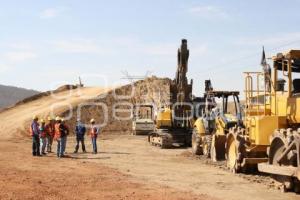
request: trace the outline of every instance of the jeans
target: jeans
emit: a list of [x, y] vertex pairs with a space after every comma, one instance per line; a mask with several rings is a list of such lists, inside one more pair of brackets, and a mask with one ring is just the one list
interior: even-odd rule
[[92, 138], [93, 152], [96, 153], [97, 153], [97, 137], [92, 137]]
[[38, 135], [33, 135], [32, 138], [32, 152], [33, 156], [41, 155], [40, 154], [40, 140]]
[[44, 153], [45, 153], [46, 145], [46, 137], [42, 138], [41, 136], [40, 141], [40, 145], [41, 149], [40, 150], [41, 154]]
[[62, 157], [63, 156], [62, 147], [62, 140], [63, 139], [59, 138], [57, 140], [57, 157]]
[[47, 152], [51, 152], [52, 150], [53, 137], [49, 135], [47, 135]]
[[75, 151], [73, 152], [77, 153], [79, 149], [79, 145], [81, 142], [82, 150], [83, 152], [87, 151], [85, 149], [84, 138], [76, 138], [77, 143], [75, 147]]
[[61, 138], [62, 140], [62, 151], [64, 155], [66, 147], [67, 141], [67, 136], [65, 136]]

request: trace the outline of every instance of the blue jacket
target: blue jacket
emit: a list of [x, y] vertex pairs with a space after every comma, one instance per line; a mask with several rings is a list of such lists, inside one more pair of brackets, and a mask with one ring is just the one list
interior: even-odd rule
[[75, 128], [76, 137], [79, 139], [83, 139], [86, 131], [86, 129], [84, 125], [80, 123], [78, 123]]

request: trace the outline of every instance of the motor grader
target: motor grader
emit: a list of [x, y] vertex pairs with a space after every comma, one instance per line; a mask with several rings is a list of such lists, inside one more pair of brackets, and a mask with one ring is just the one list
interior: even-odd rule
[[291, 50], [285, 53], [279, 53], [272, 58], [273, 62], [272, 72], [269, 75], [264, 72], [245, 72], [245, 115], [243, 121], [243, 126], [237, 126], [230, 129], [226, 141], [226, 149], [227, 165], [233, 172], [237, 172], [249, 169], [252, 166], [258, 166], [259, 171], [265, 172], [273, 174], [274, 178], [282, 183], [284, 190], [293, 189], [298, 193], [300, 189], [300, 126], [300, 81], [299, 77], [300, 69], [300, 50]]
[[[241, 107], [239, 99], [239, 91], [217, 91], [213, 89], [212, 85], [210, 80], [205, 80], [205, 90], [203, 106], [204, 107], [202, 115], [195, 121], [193, 130], [192, 139], [192, 150], [193, 154], [198, 155], [204, 155], [208, 158], [210, 158], [214, 161], [221, 160], [225, 160], [225, 148], [226, 136], [230, 128], [241, 124]], [[230, 105], [234, 107], [229, 111]]]
[[189, 84], [186, 74], [188, 70], [188, 65], [189, 51], [186, 39], [182, 39], [181, 47], [178, 49], [178, 53], [177, 62], [178, 60], [177, 71], [175, 77], [175, 79], [171, 81], [170, 88], [170, 103], [158, 109], [157, 114], [155, 118], [155, 131], [154, 131], [148, 135], [148, 140], [150, 144], [164, 148], [170, 148], [175, 144], [189, 146], [191, 142], [192, 123], [194, 111], [194, 103], [192, 95], [192, 89], [193, 81], [191, 80]]

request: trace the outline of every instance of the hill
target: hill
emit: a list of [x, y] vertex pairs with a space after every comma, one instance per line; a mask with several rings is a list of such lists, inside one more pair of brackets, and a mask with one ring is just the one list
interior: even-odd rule
[[0, 85], [0, 110], [8, 106], [14, 105], [16, 103], [20, 101], [25, 98], [38, 94], [40, 92], [33, 90], [29, 90], [27, 89], [10, 86]]

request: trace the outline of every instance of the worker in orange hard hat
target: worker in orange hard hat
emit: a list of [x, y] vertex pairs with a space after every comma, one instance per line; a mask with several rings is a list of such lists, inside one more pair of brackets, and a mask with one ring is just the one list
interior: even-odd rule
[[32, 138], [32, 155], [35, 156], [40, 156], [40, 134], [38, 121], [38, 117], [34, 115], [33, 120], [30, 126], [30, 135]]
[[92, 140], [93, 149], [93, 153], [96, 154], [97, 154], [97, 139], [99, 131], [99, 129], [95, 124], [95, 120], [93, 119], [90, 120], [91, 125], [90, 132], [90, 136]]
[[55, 132], [55, 119], [52, 117], [48, 117], [48, 122], [45, 127], [47, 140], [47, 151], [48, 153], [52, 152], [52, 145]]

